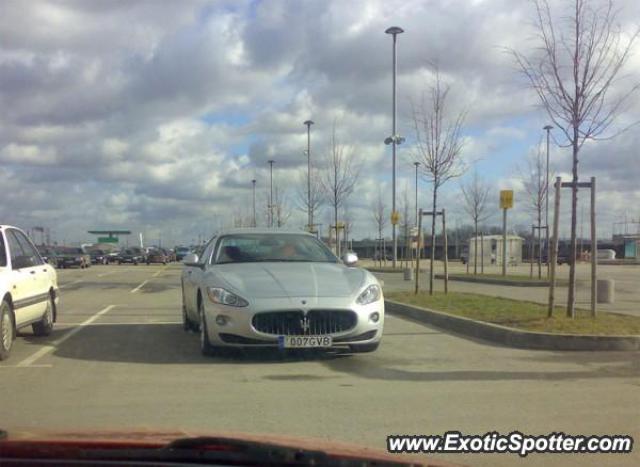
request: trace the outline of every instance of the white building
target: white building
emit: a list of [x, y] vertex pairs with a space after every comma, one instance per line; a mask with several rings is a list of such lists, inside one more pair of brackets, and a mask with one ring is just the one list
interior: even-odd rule
[[[484, 266], [497, 265], [502, 265], [503, 245], [503, 235], [487, 235], [485, 236], [473, 237], [469, 239], [468, 246], [468, 250], [469, 254], [468, 259], [470, 265], [473, 265], [476, 257], [475, 251], [477, 244], [477, 259], [478, 265], [482, 264], [484, 255]], [[516, 235], [507, 235], [507, 256], [509, 265], [519, 265], [522, 261], [522, 248], [524, 239]]]

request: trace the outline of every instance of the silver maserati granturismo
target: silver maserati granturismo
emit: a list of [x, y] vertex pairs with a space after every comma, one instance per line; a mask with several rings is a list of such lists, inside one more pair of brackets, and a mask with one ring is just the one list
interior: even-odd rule
[[347, 253], [341, 261], [317, 237], [304, 232], [252, 229], [235, 229], [221, 233], [210, 240], [200, 255], [190, 254], [184, 258], [184, 269], [181, 276], [184, 329], [199, 332], [202, 352], [208, 355], [223, 347], [329, 348], [345, 347], [354, 352], [370, 352], [377, 349], [382, 337], [384, 321], [384, 303], [381, 285], [371, 273], [354, 265], [358, 258], [352, 253]]

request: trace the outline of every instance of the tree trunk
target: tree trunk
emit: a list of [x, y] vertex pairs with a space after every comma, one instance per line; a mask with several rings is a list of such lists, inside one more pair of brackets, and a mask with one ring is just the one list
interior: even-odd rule
[[575, 318], [575, 298], [576, 276], [576, 242], [577, 214], [578, 188], [577, 186], [578, 180], [578, 133], [577, 128], [574, 128], [574, 136], [572, 144], [573, 159], [572, 176], [572, 190], [571, 213], [571, 235], [570, 240], [569, 263], [570, 267], [568, 296], [567, 309], [567, 317]]
[[[474, 275], [477, 275], [478, 250], [478, 221], [476, 217], [474, 220], [474, 229], [475, 233], [474, 244]], [[468, 257], [467, 262], [469, 259]]]
[[436, 238], [435, 233], [436, 222], [437, 212], [437, 182], [434, 182], [433, 195], [433, 209], [432, 213], [431, 240], [430, 270], [430, 276], [429, 280], [430, 284], [429, 294], [433, 296], [434, 276], [434, 272], [435, 250], [436, 246], [435, 241]]
[[340, 257], [340, 242], [339, 238], [338, 217], [338, 207], [337, 203], [335, 204], [334, 205], [334, 222], [336, 237], [336, 256]]

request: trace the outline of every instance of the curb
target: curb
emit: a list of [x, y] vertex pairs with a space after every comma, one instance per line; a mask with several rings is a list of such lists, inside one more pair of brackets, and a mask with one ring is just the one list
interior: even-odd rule
[[[449, 276], [449, 281], [455, 281], [473, 283], [479, 283], [510, 286], [523, 287], [548, 287], [550, 282], [542, 281], [520, 281], [506, 280], [494, 278], [483, 278], [471, 277]], [[444, 275], [436, 273], [435, 278], [440, 279], [444, 279]]]
[[525, 331], [457, 316], [412, 305], [408, 305], [390, 300], [385, 300], [385, 309], [388, 313], [408, 318], [467, 336], [472, 337], [515, 348], [545, 350], [578, 350], [601, 351], [640, 351], [640, 336], [607, 336], [560, 334]]

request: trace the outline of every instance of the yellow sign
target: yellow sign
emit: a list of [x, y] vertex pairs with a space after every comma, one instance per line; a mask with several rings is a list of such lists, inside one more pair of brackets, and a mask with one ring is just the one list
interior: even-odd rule
[[501, 190], [500, 193], [500, 209], [509, 209], [513, 208], [513, 190]]
[[337, 226], [338, 229], [344, 229], [345, 227], [345, 223], [341, 221], [338, 221]]
[[391, 224], [394, 225], [398, 224], [400, 220], [400, 213], [397, 211], [395, 211], [391, 213]]

